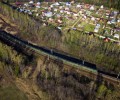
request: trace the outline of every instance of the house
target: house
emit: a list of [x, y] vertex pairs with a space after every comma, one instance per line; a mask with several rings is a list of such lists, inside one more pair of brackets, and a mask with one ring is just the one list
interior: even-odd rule
[[62, 20], [58, 19], [57, 21], [60, 25], [62, 22]]
[[52, 12], [48, 12], [44, 14], [46, 15], [44, 16], [48, 17], [52, 17], [53, 13]]
[[33, 4], [35, 2], [31, 1], [30, 0], [29, 4]]
[[106, 36], [104, 39], [105, 42], [109, 42], [110, 40], [110, 38], [109, 40]]
[[112, 24], [109, 20], [107, 23], [108, 24]]
[[60, 9], [60, 13], [63, 13], [65, 11], [61, 10]]
[[94, 6], [92, 6], [91, 5], [90, 10], [95, 10]]
[[80, 5], [78, 5], [75, 7], [79, 8], [82, 6]]
[[114, 38], [120, 39], [118, 38], [120, 37], [119, 34], [114, 34]]
[[51, 18], [47, 19], [51, 22], [53, 22], [53, 19]]
[[99, 28], [95, 28], [94, 31], [95, 32], [97, 33], [99, 30]]
[[69, 16], [71, 14], [68, 10], [67, 13]]
[[102, 9], [105, 7], [102, 5], [99, 7]]
[[117, 27], [113, 30], [116, 31], [120, 32], [120, 28], [118, 27]]
[[59, 6], [60, 4], [57, 2], [52, 5], [56, 6]]
[[59, 9], [62, 9], [64, 7], [60, 6]]
[[37, 5], [40, 5], [40, 2], [37, 2]]
[[111, 20], [111, 23], [114, 24], [116, 23], [116, 19], [115, 18]]
[[76, 17], [79, 15], [75, 13], [74, 12], [73, 16]]
[[90, 19], [93, 21], [95, 21], [95, 18], [93, 17]]
[[15, 5], [18, 6], [23, 5], [23, 3], [21, 2], [15, 2]]
[[119, 24], [120, 20], [120, 19], [118, 19], [117, 21]]
[[67, 7], [64, 8], [66, 9], [64, 10], [69, 11], [69, 8]]
[[57, 12], [59, 10], [55, 8], [54, 11]]
[[37, 13], [36, 16], [37, 17], [40, 15]]
[[70, 2], [66, 2], [66, 6], [71, 6], [71, 3]]
[[60, 30], [63, 28], [61, 27], [56, 27]]

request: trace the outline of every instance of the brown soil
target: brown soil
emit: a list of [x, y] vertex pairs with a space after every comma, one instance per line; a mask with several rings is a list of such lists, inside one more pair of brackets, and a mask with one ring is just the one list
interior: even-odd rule
[[[17, 34], [18, 34], [19, 30], [17, 26], [13, 25], [10, 21], [6, 21], [7, 17], [6, 19], [5, 16], [0, 15], [0, 29], [5, 31], [9, 33], [14, 35]], [[4, 17], [4, 18], [3, 19], [3, 17]]]

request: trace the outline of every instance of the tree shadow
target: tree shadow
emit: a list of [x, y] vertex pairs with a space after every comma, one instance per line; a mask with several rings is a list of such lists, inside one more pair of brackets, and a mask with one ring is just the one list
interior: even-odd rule
[[104, 81], [103, 78], [102, 74], [98, 71], [98, 73], [96, 79], [96, 91], [98, 88], [103, 82]]

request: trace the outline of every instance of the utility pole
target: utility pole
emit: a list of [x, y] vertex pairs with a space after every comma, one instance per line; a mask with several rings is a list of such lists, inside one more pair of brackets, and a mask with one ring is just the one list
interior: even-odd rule
[[120, 73], [119, 71], [117, 78], [118, 79], [120, 75]]

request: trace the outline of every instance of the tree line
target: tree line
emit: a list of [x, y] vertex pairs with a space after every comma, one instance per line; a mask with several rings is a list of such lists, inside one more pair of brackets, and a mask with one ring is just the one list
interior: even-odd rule
[[49, 25], [44, 27], [40, 21], [39, 22], [39, 18], [37, 21], [33, 18], [29, 17], [27, 14], [21, 13], [15, 10], [14, 10], [10, 7], [1, 3], [0, 4], [1, 9], [0, 12], [5, 15], [18, 25], [19, 28], [21, 32], [17, 35], [20, 36], [24, 39], [31, 41], [38, 44], [38, 45], [50, 48], [52, 48], [58, 51], [69, 54], [83, 60], [85, 60], [92, 63], [95, 63], [99, 69], [106, 70], [106, 71], [118, 73], [120, 70], [120, 64], [119, 60], [120, 56], [120, 47], [117, 45], [111, 42], [109, 43], [105, 43], [104, 41], [97, 38], [92, 35], [90, 36], [86, 34], [83, 32], [73, 31], [62, 33], [62, 34], [56, 31], [53, 26]]

